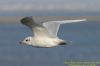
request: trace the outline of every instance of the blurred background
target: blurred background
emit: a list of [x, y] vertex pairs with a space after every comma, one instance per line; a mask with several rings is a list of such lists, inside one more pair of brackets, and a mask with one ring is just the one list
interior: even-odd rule
[[40, 15], [44, 16], [48, 15], [46, 16], [52, 16], [50, 15], [58, 16], [58, 15], [62, 16], [60, 15], [65, 16], [70, 16], [70, 15], [74, 16], [81, 15], [86, 15], [84, 16], [88, 15], [92, 15], [92, 16], [96, 15], [100, 15], [100, 7], [99, 9], [100, 4], [100, 0], [73, 0], [75, 1], [71, 0], [19, 0], [21, 1], [15, 0], [0, 0], [0, 15], [3, 16], [28, 16], [33, 15], [31, 16], [35, 15], [33, 16], [37, 15], [40, 16]]
[[[100, 59], [100, 17], [100, 7], [99, 9], [100, 4], [100, 0], [19, 0], [21, 1], [15, 0], [0, 0], [0, 66], [67, 66], [63, 63], [67, 60], [71, 61], [99, 61]], [[20, 19], [21, 19], [26, 16], [33, 16], [33, 17], [36, 22], [40, 22], [57, 20], [61, 20], [80, 19], [87, 19], [87, 21], [78, 23], [74, 23], [62, 25], [58, 34], [59, 37], [67, 41], [73, 41], [73, 43], [69, 43], [68, 45], [64, 46], [60, 46], [53, 48], [36, 48], [29, 46], [25, 45], [21, 45], [18, 43], [26, 37], [32, 35], [32, 32], [26, 27], [20, 23]]]

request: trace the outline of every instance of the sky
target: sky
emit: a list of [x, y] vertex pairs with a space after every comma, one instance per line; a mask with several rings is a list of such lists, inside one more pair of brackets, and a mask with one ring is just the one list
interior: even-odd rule
[[73, 14], [77, 13], [75, 14], [79, 13], [82, 14], [80, 13], [86, 14], [90, 14], [88, 13], [93, 14], [98, 14], [96, 15], [100, 14], [100, 6], [99, 8], [100, 4], [100, 0], [0, 0], [0, 16], [9, 16], [13, 15], [16, 16], [21, 15], [19, 16], [32, 15], [37, 15], [41, 14], [39, 15], [46, 14], [53, 14], [51, 15], [56, 14], [54, 15], [62, 13], [63, 15], [67, 13], [67, 14], [69, 13]]

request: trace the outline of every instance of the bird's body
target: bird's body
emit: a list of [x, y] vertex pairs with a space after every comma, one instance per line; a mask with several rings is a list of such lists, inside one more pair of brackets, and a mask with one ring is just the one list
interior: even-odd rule
[[85, 21], [85, 19], [81, 20], [74, 20], [60, 21], [56, 21], [44, 22], [41, 24], [35, 23], [33, 19], [31, 18], [33, 17], [26, 17], [22, 19], [21, 22], [23, 24], [29, 27], [29, 29], [30, 27], [33, 32], [33, 36], [29, 37], [27, 37], [20, 43], [30, 45], [36, 47], [47, 47], [45, 48], [54, 47], [60, 45], [64, 45], [67, 43], [65, 41], [59, 38], [58, 37], [57, 35], [60, 25], [61, 24], [73, 22], [76, 22]]
[[62, 40], [57, 38], [47, 37], [34, 37], [32, 42], [32, 46], [41, 47], [54, 47], [60, 45], [60, 43], [65, 42]]

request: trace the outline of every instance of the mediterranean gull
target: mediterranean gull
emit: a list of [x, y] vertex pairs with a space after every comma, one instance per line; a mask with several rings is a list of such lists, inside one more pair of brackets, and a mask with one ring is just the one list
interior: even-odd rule
[[56, 21], [52, 21], [37, 23], [35, 22], [32, 17], [23, 17], [25, 18], [21, 19], [21, 23], [27, 26], [32, 30], [33, 34], [33, 36], [26, 37], [23, 41], [19, 42], [22, 44], [30, 45], [34, 47], [38, 47], [36, 48], [41, 47], [48, 48], [57, 46], [61, 45], [65, 45], [68, 43], [58, 37], [57, 34], [61, 24], [71, 23], [76, 22], [86, 21], [86, 19], [71, 20]]

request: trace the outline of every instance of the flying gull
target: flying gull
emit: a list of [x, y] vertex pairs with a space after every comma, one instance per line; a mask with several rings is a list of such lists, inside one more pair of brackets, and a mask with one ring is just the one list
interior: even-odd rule
[[35, 22], [32, 17], [23, 17], [25, 18], [21, 19], [21, 23], [25, 25], [31, 29], [33, 33], [33, 36], [26, 37], [26, 38], [22, 41], [19, 43], [24, 44], [30, 45], [34, 47], [41, 47], [48, 48], [57, 46], [61, 45], [65, 45], [68, 43], [64, 40], [60, 39], [57, 35], [58, 31], [59, 31], [60, 25], [68, 23], [72, 23], [77, 22], [86, 21], [86, 19], [71, 20], [56, 21], [50, 21], [46, 22], [38, 23]]

